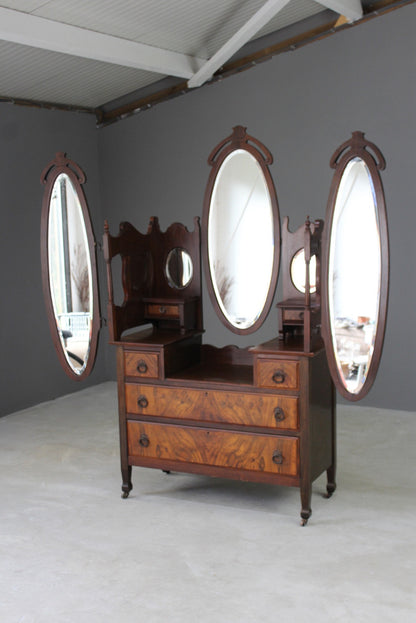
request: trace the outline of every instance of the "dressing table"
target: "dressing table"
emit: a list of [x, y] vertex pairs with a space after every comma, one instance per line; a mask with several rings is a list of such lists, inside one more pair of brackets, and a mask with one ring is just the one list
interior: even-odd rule
[[[300, 488], [302, 525], [306, 524], [311, 514], [312, 482], [323, 473], [327, 474], [327, 498], [335, 491], [335, 392], [321, 331], [322, 221], [309, 222], [291, 234], [286, 218], [281, 232], [276, 193], [268, 169], [272, 157], [265, 147], [239, 126], [212, 151], [208, 161], [212, 168], [205, 196], [202, 223], [195, 217], [193, 231], [176, 222], [162, 233], [157, 218], [151, 218], [147, 234], [140, 233], [129, 223], [121, 223], [119, 233], [113, 237], [105, 223], [104, 244], [109, 294], [108, 311], [110, 342], [116, 346], [122, 482], [122, 496], [127, 498], [132, 488], [132, 466], [138, 466]], [[272, 304], [280, 264], [280, 242], [282, 254], [283, 299], [276, 312], [276, 334], [267, 342], [246, 349], [233, 346], [219, 348], [204, 342], [201, 288], [201, 247], [209, 296], [222, 322], [236, 335], [252, 333], [261, 325]], [[114, 304], [112, 259], [121, 256], [121, 274], [124, 299], [121, 306]], [[253, 270], [241, 256], [247, 248], [263, 262]], [[292, 271], [293, 260], [302, 251], [301, 285]]]

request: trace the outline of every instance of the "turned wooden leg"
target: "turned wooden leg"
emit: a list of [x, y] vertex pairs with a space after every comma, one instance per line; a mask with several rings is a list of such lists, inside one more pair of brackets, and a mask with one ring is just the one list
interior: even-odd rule
[[307, 524], [308, 520], [312, 513], [311, 506], [311, 501], [312, 487], [310, 482], [305, 485], [302, 485], [301, 490], [301, 526], [305, 526]]
[[337, 458], [336, 454], [336, 401], [335, 390], [333, 386], [332, 388], [332, 452], [332, 462], [331, 466], [327, 470], [327, 492], [326, 497], [330, 498], [334, 492], [336, 488], [336, 462]]
[[325, 497], [330, 498], [336, 489], [335, 474], [335, 465], [332, 465], [327, 471], [327, 493]]
[[123, 466], [122, 471], [122, 482], [123, 480], [122, 489], [123, 493], [122, 494], [122, 498], [127, 498], [132, 488], [131, 476], [132, 472], [132, 468], [130, 465], [125, 468]]

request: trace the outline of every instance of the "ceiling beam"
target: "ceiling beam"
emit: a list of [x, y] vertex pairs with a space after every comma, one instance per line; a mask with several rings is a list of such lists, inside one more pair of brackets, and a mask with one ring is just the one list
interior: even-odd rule
[[153, 72], [188, 79], [204, 64], [205, 60], [116, 37], [42, 18], [17, 11], [4, 8], [0, 8], [0, 39], [16, 43], [75, 56]]
[[363, 17], [363, 11], [362, 6], [360, 0], [318, 0], [319, 4], [321, 4], [326, 7], [344, 16], [351, 22], [355, 21]]
[[198, 87], [211, 78], [216, 71], [228, 60], [285, 6], [291, 0], [267, 0], [261, 9], [254, 14], [210, 59], [196, 72], [188, 82], [188, 88]]

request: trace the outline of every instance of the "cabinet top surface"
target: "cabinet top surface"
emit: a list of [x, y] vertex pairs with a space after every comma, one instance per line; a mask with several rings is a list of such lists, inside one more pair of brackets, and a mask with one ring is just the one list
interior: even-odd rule
[[114, 342], [112, 344], [122, 345], [126, 347], [138, 347], [142, 348], [160, 346], [164, 346], [187, 339], [191, 337], [201, 335], [203, 331], [186, 331], [182, 333], [176, 330], [157, 330], [152, 327], [146, 329], [138, 330], [121, 337], [120, 341]]

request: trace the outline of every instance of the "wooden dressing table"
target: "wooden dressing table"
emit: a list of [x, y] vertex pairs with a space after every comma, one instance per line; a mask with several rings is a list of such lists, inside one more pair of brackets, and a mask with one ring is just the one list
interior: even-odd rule
[[[311, 513], [311, 483], [324, 471], [328, 471], [328, 495], [335, 489], [335, 416], [333, 389], [322, 343], [305, 351], [303, 335], [295, 335], [286, 340], [278, 337], [253, 348], [240, 349], [234, 346], [218, 348], [202, 343], [203, 330], [200, 303], [199, 220], [195, 218], [195, 230], [191, 232], [176, 222], [163, 234], [156, 219], [152, 218], [147, 235], [140, 234], [130, 224], [122, 224], [119, 235], [113, 238], [106, 225], [104, 247], [108, 270], [110, 335], [117, 348], [117, 363], [122, 483], [123, 497], [127, 497], [132, 487], [132, 466], [139, 466], [296, 487], [300, 487], [302, 524], [306, 523]], [[140, 284], [133, 279], [144, 256], [150, 258], [154, 269], [163, 273], [165, 258], [172, 244], [186, 251], [195, 266], [191, 286], [176, 290], [171, 305], [157, 278]], [[114, 305], [111, 260], [117, 254], [121, 255], [125, 301], [121, 307]], [[130, 330], [150, 319], [155, 323], [151, 328]], [[159, 301], [149, 318], [147, 299]], [[153, 318], [160, 302], [159, 318]], [[185, 307], [190, 310], [188, 314], [180, 313]]]
[[[379, 170], [386, 166], [381, 152], [358, 131], [337, 149], [330, 162], [335, 171], [328, 201], [326, 222], [309, 220], [292, 234], [285, 217], [281, 234], [277, 195], [267, 166], [273, 161], [268, 149], [239, 126], [213, 149], [208, 159], [211, 169], [205, 194], [201, 231], [198, 217], [191, 232], [177, 222], [161, 233], [157, 218], [152, 218], [145, 235], [128, 223], [121, 223], [119, 235], [112, 237], [106, 223], [104, 241], [109, 293], [108, 316], [111, 342], [117, 346], [117, 363], [123, 498], [129, 496], [133, 465], [296, 487], [300, 488], [302, 526], [310, 518], [312, 481], [327, 471], [327, 498], [335, 491], [336, 436], [334, 383], [344, 397], [355, 402], [367, 394], [374, 381], [381, 356], [387, 312], [389, 262], [387, 219]], [[215, 347], [203, 342], [201, 283], [201, 248], [209, 297], [218, 317], [237, 336], [256, 332], [271, 309], [279, 270], [280, 255], [284, 299], [278, 303], [279, 327], [272, 339], [253, 348]], [[119, 254], [122, 261], [121, 279], [125, 298], [121, 306], [114, 305], [111, 261]], [[360, 234], [365, 254], [351, 272], [351, 250]], [[366, 337], [364, 353], [345, 343], [353, 337], [352, 326]]]

